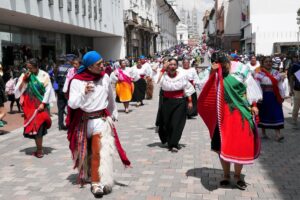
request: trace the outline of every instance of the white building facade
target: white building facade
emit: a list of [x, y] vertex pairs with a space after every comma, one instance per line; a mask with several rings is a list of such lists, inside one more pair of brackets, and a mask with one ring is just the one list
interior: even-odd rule
[[135, 58], [139, 56], [139, 55], [152, 56], [157, 52], [167, 49], [177, 44], [176, 26], [179, 20], [174, 10], [170, 4], [165, 0], [124, 0], [125, 18], [124, 17], [125, 31], [126, 56]]
[[[225, 49], [233, 51], [236, 50], [240, 51], [240, 45], [241, 29], [240, 31], [241, 23], [241, 0], [223, 0], [223, 4], [217, 6], [219, 7], [217, 14], [222, 14], [220, 13], [224, 12], [222, 18], [221, 16], [221, 20], [224, 20], [224, 27], [223, 33], [218, 33], [219, 35], [221, 34], [222, 45], [221, 47]], [[218, 30], [221, 31], [223, 30]]]
[[270, 0], [265, 1], [257, 0], [242, 0], [242, 22], [241, 26], [242, 38], [242, 47], [244, 52], [247, 53], [253, 52], [257, 54], [270, 55], [276, 53], [289, 53], [296, 51], [297, 43], [297, 33], [298, 29], [296, 21], [297, 11], [300, 7], [300, 0], [291, 0], [287, 1], [275, 0], [270, 1]]
[[180, 20], [173, 8], [166, 0], [156, 0], [157, 4], [157, 18], [159, 30], [159, 34], [156, 40], [157, 51], [160, 52], [164, 50], [168, 49], [173, 46], [177, 45], [177, 32], [176, 27]]
[[156, 0], [124, 0], [124, 11], [125, 15], [124, 19], [125, 29], [126, 56], [135, 58], [141, 55], [149, 56], [153, 54], [156, 50], [156, 44], [155, 39], [158, 34], [158, 26], [156, 14]]
[[188, 26], [186, 24], [180, 23], [177, 26], [177, 38], [178, 44], [183, 44], [187, 45], [188, 43]]
[[70, 53], [74, 53], [80, 56], [89, 50], [97, 50], [106, 59], [117, 59], [125, 55], [123, 37], [124, 33], [123, 14], [123, 1], [117, 0], [20, 0], [6, 0], [0, 2], [0, 60], [4, 65], [17, 65], [22, 62], [31, 57], [45, 58], [55, 60], [62, 54]]

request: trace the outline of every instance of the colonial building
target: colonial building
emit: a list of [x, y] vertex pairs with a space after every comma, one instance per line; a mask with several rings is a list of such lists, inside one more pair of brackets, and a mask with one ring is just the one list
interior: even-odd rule
[[208, 40], [209, 40], [208, 44], [216, 48], [230, 50], [240, 50], [240, 37], [241, 33], [240, 28], [241, 21], [240, 17], [241, 9], [240, 4], [240, 0], [215, 0], [215, 4], [210, 13], [209, 20], [205, 18], [206, 22], [204, 25], [204, 29], [207, 29], [208, 33]]
[[178, 44], [188, 44], [188, 27], [187, 25], [183, 23], [179, 23], [177, 26], [177, 38]]
[[125, 21], [124, 19], [125, 29], [126, 55], [130, 57], [137, 57], [140, 55], [151, 56], [155, 53], [169, 48], [177, 43], [176, 26], [179, 20], [179, 19], [172, 7], [166, 0], [125, 0], [124, 9], [125, 7]]
[[81, 55], [90, 49], [94, 49], [100, 52], [105, 59], [116, 59], [124, 56], [125, 52], [122, 51], [124, 30], [123, 17], [123, 1], [117, 0], [22, 0], [8, 0], [4, 1], [0, 1], [0, 60], [4, 66], [11, 65], [17, 65], [31, 57], [36, 57], [55, 60], [59, 55], [67, 53], [74, 53]]
[[157, 38], [157, 51], [160, 51], [159, 52], [174, 46], [178, 43], [177, 40], [177, 32], [176, 27], [180, 20], [173, 8], [166, 0], [156, 0], [157, 4], [157, 9], [158, 25], [160, 29], [160, 33]]
[[125, 17], [124, 21], [125, 27], [125, 35], [126, 51], [126, 55], [132, 57], [130, 56], [137, 57], [142, 54], [148, 56], [156, 51], [156, 44], [155, 40], [159, 32], [157, 21], [157, 17], [155, 16], [156, 2], [153, 0], [124, 0]]
[[[204, 30], [203, 34], [205, 39], [203, 42], [207, 43], [208, 46], [216, 47], [217, 48], [221, 45], [221, 41], [219, 37], [217, 37], [217, 27], [216, 22], [217, 24], [216, 17], [216, 12], [214, 7], [209, 11], [207, 10], [203, 18], [203, 30]], [[218, 33], [220, 32], [219, 30]]]

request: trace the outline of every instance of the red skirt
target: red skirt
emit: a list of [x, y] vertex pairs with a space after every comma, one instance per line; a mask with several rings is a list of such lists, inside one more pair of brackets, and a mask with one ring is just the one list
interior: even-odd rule
[[249, 123], [246, 119], [242, 119], [242, 115], [240, 113], [236, 108], [231, 112], [229, 107], [225, 102], [224, 107], [224, 111], [222, 119], [220, 128], [221, 150], [220, 154], [221, 158], [227, 161], [242, 164], [253, 164], [254, 159], [258, 157], [260, 150], [260, 140], [257, 131], [252, 129]]
[[24, 135], [29, 135], [33, 136], [37, 135], [38, 132], [40, 128], [43, 123], [46, 127], [48, 130], [51, 126], [51, 120], [49, 112], [47, 108], [43, 111], [42, 112], [38, 112], [35, 117], [31, 119], [37, 109], [41, 103], [36, 97], [32, 96], [29, 95], [25, 93], [22, 97], [22, 105], [24, 113], [24, 126], [27, 125], [24, 129]]

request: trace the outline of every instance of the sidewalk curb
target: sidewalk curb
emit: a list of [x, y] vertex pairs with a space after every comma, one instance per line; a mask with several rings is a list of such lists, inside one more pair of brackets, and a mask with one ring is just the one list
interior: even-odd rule
[[[23, 134], [23, 129], [25, 128], [21, 127], [19, 128], [18, 128], [12, 131], [7, 134], [0, 136], [0, 143], [1, 143], [7, 140], [15, 137], [17, 133], [18, 134]], [[52, 124], [51, 129], [53, 125], [53, 122], [57, 120], [58, 118], [58, 116], [56, 114], [52, 114], [51, 121], [52, 119]]]

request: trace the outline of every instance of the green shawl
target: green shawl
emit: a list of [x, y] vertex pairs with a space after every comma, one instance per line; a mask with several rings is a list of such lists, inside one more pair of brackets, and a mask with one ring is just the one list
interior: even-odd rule
[[246, 86], [231, 75], [230, 74], [225, 77], [224, 78], [225, 100], [228, 104], [230, 108], [231, 112], [234, 109], [238, 109], [241, 114], [243, 119], [246, 119], [249, 123], [252, 129], [255, 127], [250, 109], [250, 105], [244, 95], [246, 92]]

